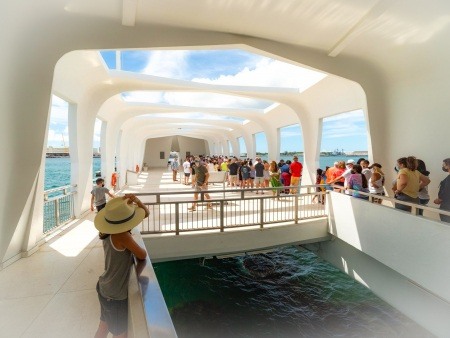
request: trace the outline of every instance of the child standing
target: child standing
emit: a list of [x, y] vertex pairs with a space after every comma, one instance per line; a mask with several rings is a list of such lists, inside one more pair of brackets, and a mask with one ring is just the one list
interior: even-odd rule
[[108, 189], [104, 187], [104, 181], [101, 177], [96, 180], [96, 185], [91, 192], [91, 211], [94, 211], [94, 204], [98, 212], [104, 208], [106, 204], [106, 193], [109, 197], [114, 198], [114, 196], [110, 193]]

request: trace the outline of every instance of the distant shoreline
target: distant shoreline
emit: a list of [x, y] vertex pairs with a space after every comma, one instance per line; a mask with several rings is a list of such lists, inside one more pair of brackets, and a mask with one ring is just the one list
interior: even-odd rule
[[[68, 154], [51, 154], [47, 153], [46, 156], [46, 158], [70, 158], [70, 155]], [[99, 158], [102, 156], [99, 154], [93, 154], [93, 158]]]

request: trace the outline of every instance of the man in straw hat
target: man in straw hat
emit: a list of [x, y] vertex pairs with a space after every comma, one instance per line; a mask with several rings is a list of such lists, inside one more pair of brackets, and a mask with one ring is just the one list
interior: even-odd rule
[[130, 230], [141, 223], [144, 218], [148, 217], [149, 212], [146, 206], [133, 194], [127, 194], [124, 196], [111, 199], [102, 210], [98, 212], [94, 220], [95, 226], [100, 233], [100, 237], [103, 241], [103, 245], [105, 257], [105, 272], [100, 276], [96, 287], [101, 308], [101, 313], [99, 326], [95, 335], [96, 338], [106, 337], [110, 331], [114, 337], [126, 337], [128, 328], [128, 284], [133, 253], [138, 260], [145, 260], [147, 255], [146, 250], [138, 245], [134, 240], [131, 234]]

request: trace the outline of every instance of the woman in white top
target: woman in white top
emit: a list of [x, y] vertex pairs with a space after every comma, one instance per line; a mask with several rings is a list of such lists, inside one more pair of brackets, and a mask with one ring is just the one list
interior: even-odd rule
[[208, 172], [212, 172], [217, 170], [216, 169], [212, 161], [211, 160], [207, 160], [207, 164]]
[[[384, 196], [385, 195], [384, 186], [384, 174], [382, 170], [381, 171], [382, 166], [378, 163], [374, 163], [373, 165], [368, 168], [372, 170], [372, 174], [369, 181], [369, 192], [373, 194]], [[374, 201], [380, 203], [381, 205], [382, 199], [374, 199]]]

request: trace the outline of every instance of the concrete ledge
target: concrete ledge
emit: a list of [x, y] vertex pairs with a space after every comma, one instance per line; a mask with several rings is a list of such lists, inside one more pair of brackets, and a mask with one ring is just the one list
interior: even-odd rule
[[142, 236], [152, 262], [158, 262], [191, 258], [233, 254], [237, 253], [271, 248], [280, 246], [310, 243], [329, 240], [328, 227], [328, 219], [324, 218], [303, 221], [297, 224], [293, 223], [289, 224], [265, 226], [264, 228], [255, 227], [247, 228], [228, 229], [224, 232], [214, 231], [199, 231], [187, 233], [183, 233], [179, 235], [169, 234], [152, 234]]

